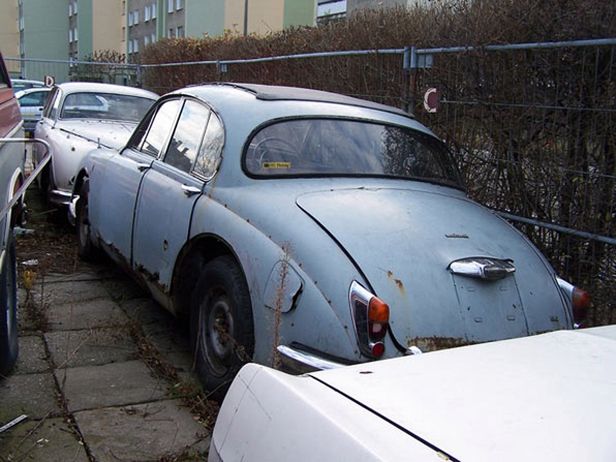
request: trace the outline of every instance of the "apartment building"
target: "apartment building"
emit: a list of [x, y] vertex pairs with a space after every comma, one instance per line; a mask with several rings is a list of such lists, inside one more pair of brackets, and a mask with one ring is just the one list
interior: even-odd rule
[[[115, 51], [119, 53], [124, 53], [123, 26], [123, 0], [64, 0], [65, 9], [68, 13], [68, 36], [69, 58], [80, 60], [90, 56], [95, 52], [104, 50]], [[32, 0], [21, 0], [27, 2]]]
[[163, 38], [218, 36], [227, 31], [242, 35], [253, 34], [262, 35], [295, 26], [315, 24], [316, 0], [126, 0], [126, 50], [131, 60], [136, 60], [140, 51], [146, 46]]
[[316, 13], [316, 20], [317, 24], [323, 24], [345, 18], [347, 13], [347, 0], [318, 0], [318, 3]]

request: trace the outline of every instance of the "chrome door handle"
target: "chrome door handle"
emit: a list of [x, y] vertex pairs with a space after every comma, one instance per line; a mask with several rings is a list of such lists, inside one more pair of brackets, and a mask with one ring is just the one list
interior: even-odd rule
[[201, 189], [196, 187], [183, 184], [182, 185], [181, 187], [185, 195], [190, 197], [190, 196], [201, 193]]
[[150, 168], [151, 165], [147, 163], [137, 163], [136, 166], [137, 169], [141, 172], [149, 168]]

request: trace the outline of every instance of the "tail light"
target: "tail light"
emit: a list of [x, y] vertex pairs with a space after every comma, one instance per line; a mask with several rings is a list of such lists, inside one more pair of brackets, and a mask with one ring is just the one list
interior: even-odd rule
[[590, 306], [591, 299], [589, 293], [577, 287], [574, 287], [572, 293], [572, 298], [571, 296], [574, 320], [576, 323], [580, 323], [585, 320], [588, 314], [588, 309]]
[[350, 291], [350, 300], [351, 310], [360, 349], [364, 355], [379, 359], [384, 353], [385, 347], [383, 341], [389, 327], [389, 306], [358, 283], [354, 281], [351, 286]]
[[558, 285], [565, 296], [571, 305], [574, 321], [579, 326], [584, 321], [588, 314], [588, 310], [591, 303], [591, 298], [589, 293], [584, 290], [574, 286], [570, 283], [560, 278], [557, 278]]

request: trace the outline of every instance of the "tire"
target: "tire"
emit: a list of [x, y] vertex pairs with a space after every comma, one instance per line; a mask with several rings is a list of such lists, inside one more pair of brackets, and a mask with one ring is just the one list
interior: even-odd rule
[[78, 254], [81, 259], [85, 261], [93, 261], [97, 260], [98, 252], [91, 235], [91, 228], [88, 215], [89, 211], [89, 182], [87, 178], [85, 178], [79, 192], [79, 199], [76, 206], [76, 228], [78, 244]]
[[0, 378], [7, 375], [13, 367], [17, 359], [18, 353], [18, 338], [17, 305], [16, 269], [15, 244], [11, 229], [9, 236], [6, 251], [5, 258], [0, 269]]
[[193, 292], [191, 303], [191, 318], [190, 327], [191, 339], [195, 354], [195, 364], [197, 373], [205, 389], [211, 398], [221, 401], [236, 374], [243, 364], [252, 360], [254, 349], [254, 333], [252, 311], [249, 290], [241, 269], [231, 257], [223, 256], [214, 259], [205, 265]]

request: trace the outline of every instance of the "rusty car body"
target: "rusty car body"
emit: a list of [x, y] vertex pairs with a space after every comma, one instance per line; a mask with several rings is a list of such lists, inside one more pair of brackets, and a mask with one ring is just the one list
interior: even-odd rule
[[[98, 147], [119, 148], [123, 146], [141, 118], [158, 97], [156, 94], [145, 90], [109, 84], [82, 82], [69, 82], [56, 85], [52, 88], [44, 107], [41, 119], [35, 126], [34, 137], [46, 141], [51, 147], [52, 161], [47, 169], [40, 177], [40, 185], [46, 190], [50, 202], [61, 205], [67, 205], [69, 201], [74, 177], [81, 159], [91, 150]], [[39, 147], [36, 151], [35, 161], [39, 161], [43, 155], [43, 149]]]
[[246, 84], [213, 84], [185, 88], [162, 97], [141, 122], [123, 150], [95, 149], [81, 162], [73, 189], [71, 212], [78, 227], [80, 255], [88, 258], [101, 248], [138, 277], [164, 307], [189, 316], [198, 372], [209, 390], [225, 388], [244, 361], [252, 360], [264, 364], [281, 363], [289, 369], [304, 371], [403, 355], [414, 351], [523, 336], [575, 326], [570, 298], [576, 289], [561, 282], [545, 258], [525, 237], [494, 212], [467, 198], [451, 154], [430, 130], [399, 109], [341, 95], [304, 89]]

